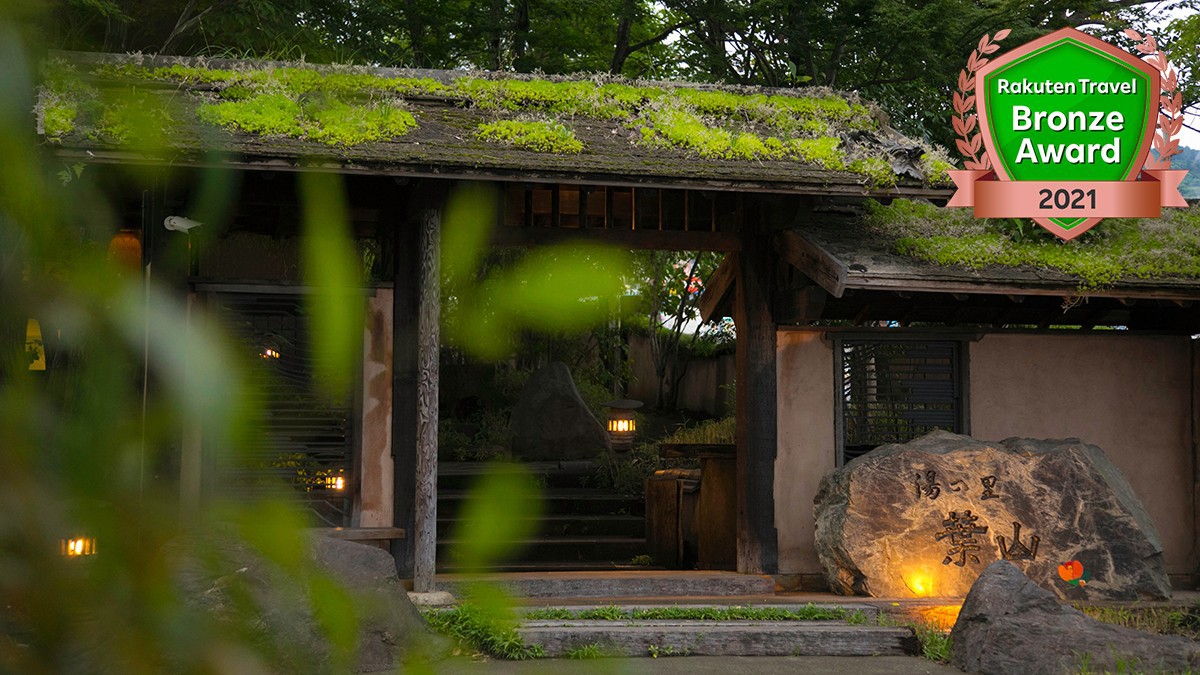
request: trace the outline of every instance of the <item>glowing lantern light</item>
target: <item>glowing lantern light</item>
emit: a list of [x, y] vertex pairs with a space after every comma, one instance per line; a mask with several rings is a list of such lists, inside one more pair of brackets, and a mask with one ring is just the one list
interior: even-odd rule
[[65, 538], [60, 541], [60, 550], [61, 554], [67, 557], [78, 557], [96, 555], [96, 543], [94, 538], [81, 536], [82, 537]]
[[345, 486], [344, 476], [340, 474], [335, 476], [325, 476], [324, 483], [326, 489], [338, 491], [342, 491]]
[[109, 241], [107, 256], [122, 268], [127, 269], [137, 269], [141, 266], [142, 258], [142, 245], [141, 238], [133, 229], [123, 228]]
[[644, 404], [640, 401], [625, 399], [618, 399], [603, 404], [610, 410], [607, 422], [607, 430], [613, 450], [619, 452], [631, 451], [636, 431], [635, 411]]
[[36, 319], [29, 319], [27, 322], [27, 330], [25, 348], [27, 354], [33, 357], [30, 362], [28, 370], [35, 371], [45, 371], [47, 367], [43, 337], [40, 324]]
[[906, 585], [913, 593], [916, 597], [930, 597], [935, 596], [933, 580], [930, 574], [923, 572], [917, 572], [906, 575], [904, 579]]

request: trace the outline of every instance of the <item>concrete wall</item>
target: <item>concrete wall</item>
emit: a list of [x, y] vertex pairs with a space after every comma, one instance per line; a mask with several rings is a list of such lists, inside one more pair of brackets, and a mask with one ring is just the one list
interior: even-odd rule
[[[1187, 337], [1154, 337], [1105, 332], [1082, 335], [993, 334], [968, 344], [970, 434], [980, 439], [997, 440], [1013, 436], [1048, 438], [1078, 437], [1101, 448], [1131, 482], [1162, 536], [1168, 573], [1192, 573], [1196, 522], [1193, 479], [1193, 347]], [[779, 443], [776, 465], [776, 525], [779, 533], [780, 573], [809, 574], [821, 572], [813, 546], [814, 524], [812, 504], [822, 474], [834, 468], [834, 375], [832, 347], [814, 331], [780, 331], [778, 335]]]
[[380, 288], [368, 301], [364, 333], [361, 441], [361, 454], [358, 498], [355, 505], [354, 524], [363, 527], [391, 527], [393, 523], [392, 399], [393, 361], [393, 290]]
[[984, 439], [1001, 439], [1013, 436], [1044, 438], [1076, 437], [1100, 447], [1129, 480], [1161, 534], [1168, 573], [1191, 573], [1194, 540], [1191, 347], [1188, 337], [1146, 337], [1115, 333], [1080, 335], [990, 335], [970, 345], [971, 435]]

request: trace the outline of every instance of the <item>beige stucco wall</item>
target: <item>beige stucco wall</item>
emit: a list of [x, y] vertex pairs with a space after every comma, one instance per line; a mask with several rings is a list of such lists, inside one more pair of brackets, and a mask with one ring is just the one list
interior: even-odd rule
[[971, 434], [977, 438], [995, 440], [1016, 436], [1043, 438], [1077, 437], [1100, 447], [1129, 480], [1162, 536], [1167, 571], [1171, 573], [1190, 573], [1194, 533], [1191, 432], [1192, 387], [1190, 346], [1188, 337], [1149, 337], [1115, 333], [1080, 335], [990, 335], [970, 345]]
[[[1191, 573], [1194, 535], [1192, 429], [1192, 349], [1188, 338], [1093, 333], [1088, 335], [1040, 335], [996, 334], [968, 343], [970, 435], [992, 441], [1014, 436], [1045, 438], [1077, 437], [1102, 447], [1116, 466], [1127, 476], [1162, 536], [1168, 573]], [[783, 331], [778, 332], [778, 446], [775, 487], [780, 573], [805, 574], [821, 572], [813, 545], [814, 529], [812, 502], [822, 476], [834, 467], [834, 375], [832, 347], [817, 332]]]
[[821, 569], [814, 548], [814, 526], [813, 503], [821, 477], [834, 467], [834, 394], [832, 350], [817, 332], [780, 331], [777, 335], [778, 415], [777, 425], [778, 445], [775, 472], [775, 502], [780, 574], [820, 573]]
[[393, 525], [393, 462], [391, 450], [392, 425], [393, 333], [393, 290], [380, 288], [368, 302], [364, 334], [362, 412], [361, 470], [358, 499], [356, 503], [355, 523], [362, 527], [389, 527]]

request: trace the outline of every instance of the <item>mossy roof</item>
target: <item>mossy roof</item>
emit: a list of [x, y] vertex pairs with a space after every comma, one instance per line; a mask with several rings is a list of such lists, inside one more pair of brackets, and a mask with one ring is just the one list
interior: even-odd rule
[[606, 76], [557, 78], [476, 72], [432, 71], [56, 52], [48, 59], [37, 109], [39, 134], [59, 152], [115, 161], [212, 162], [280, 168], [308, 165], [349, 172], [668, 186], [852, 196], [947, 196], [944, 157], [890, 129], [880, 111], [852, 95], [819, 89], [779, 90], [623, 80]]
[[1073, 298], [1137, 298], [1166, 301], [1196, 315], [1189, 301], [1200, 299], [1200, 206], [1194, 202], [1189, 209], [1164, 209], [1160, 219], [1108, 219], [1075, 240], [1063, 242], [1029, 221], [974, 219], [969, 209], [945, 209], [924, 201], [900, 199], [886, 205], [868, 200], [864, 208], [816, 214], [788, 235], [803, 238], [806, 272], [836, 298], [844, 292], [925, 292]]

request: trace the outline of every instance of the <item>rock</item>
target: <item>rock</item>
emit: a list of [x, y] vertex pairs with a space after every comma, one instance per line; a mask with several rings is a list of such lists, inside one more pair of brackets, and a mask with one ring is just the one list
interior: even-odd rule
[[527, 460], [565, 460], [592, 459], [604, 451], [612, 450], [606, 430], [590, 411], [581, 398], [566, 365], [555, 361], [534, 373], [526, 384], [512, 413], [513, 450], [515, 455]]
[[[828, 582], [835, 592], [883, 597], [964, 596], [982, 569], [1002, 557], [1018, 565], [1030, 578], [1062, 599], [1165, 599], [1172, 590], [1163, 564], [1161, 539], [1128, 482], [1097, 447], [1073, 440], [1009, 439], [993, 444], [939, 430], [906, 444], [882, 446], [823, 477], [815, 502], [817, 551]], [[1059, 567], [1072, 561], [1082, 565], [1083, 578], [1071, 584], [1060, 576]]]
[[[233, 534], [177, 542], [173, 547], [179, 585], [189, 605], [204, 610], [238, 630], [251, 632], [258, 644], [266, 645], [280, 672], [307, 672], [313, 663], [330, 662], [331, 647], [320, 618], [314, 612], [305, 584], [263, 557]], [[433, 634], [409, 599], [397, 574], [393, 558], [381, 549], [358, 543], [311, 535], [307, 544], [308, 561], [298, 561], [299, 568], [309, 562], [310, 568], [348, 591], [359, 618], [355, 672], [372, 672], [396, 669], [406, 655], [434, 656], [445, 651], [445, 640]]]
[[1058, 604], [1053, 594], [1034, 583], [1015, 566], [1007, 561], [996, 561], [986, 568], [968, 593], [952, 631], [952, 664], [965, 671], [992, 674], [1058, 674], [1066, 672], [1193, 672], [1200, 667], [1200, 643], [1181, 637], [1159, 635], [1096, 621], [1070, 606]]

